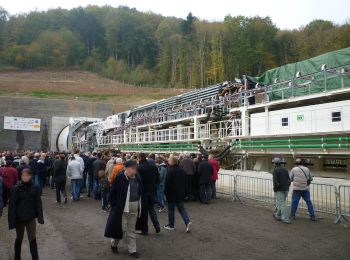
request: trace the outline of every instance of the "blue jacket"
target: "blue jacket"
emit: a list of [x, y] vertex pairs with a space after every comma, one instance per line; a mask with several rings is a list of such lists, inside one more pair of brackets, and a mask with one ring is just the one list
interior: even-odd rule
[[3, 180], [1, 176], [0, 177], [0, 217], [2, 216], [3, 208], [4, 206], [3, 199], [2, 195], [3, 197]]

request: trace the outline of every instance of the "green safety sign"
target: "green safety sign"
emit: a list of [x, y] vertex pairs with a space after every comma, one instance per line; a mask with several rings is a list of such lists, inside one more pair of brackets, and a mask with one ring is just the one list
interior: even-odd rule
[[304, 115], [297, 115], [297, 121], [304, 121]]

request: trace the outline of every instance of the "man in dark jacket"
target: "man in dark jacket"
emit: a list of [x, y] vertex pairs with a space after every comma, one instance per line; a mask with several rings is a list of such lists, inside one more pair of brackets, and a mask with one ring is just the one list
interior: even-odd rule
[[273, 171], [273, 187], [275, 194], [276, 206], [276, 210], [274, 214], [275, 219], [280, 220], [284, 223], [285, 223], [289, 224], [290, 222], [287, 209], [287, 202], [289, 187], [291, 182], [290, 181], [288, 170], [282, 166], [283, 162], [280, 158], [275, 158], [271, 161], [274, 163], [275, 167]]
[[148, 214], [149, 214], [157, 234], [160, 232], [160, 225], [157, 216], [157, 214], [154, 208], [154, 198], [157, 186], [159, 182], [159, 175], [157, 167], [154, 165], [152, 165], [148, 162], [144, 153], [140, 153], [138, 157], [139, 164], [138, 171], [143, 183], [144, 192], [142, 198], [142, 203], [141, 218], [137, 222], [136, 228], [138, 232], [144, 234], [144, 235], [148, 234]]
[[114, 253], [118, 253], [118, 249], [117, 247], [120, 240], [125, 237], [130, 256], [137, 258], [139, 257], [136, 246], [135, 226], [136, 222], [136, 218], [140, 217], [140, 203], [143, 190], [142, 182], [140, 178], [137, 174], [137, 162], [130, 160], [124, 163], [125, 170], [117, 175], [115, 182], [114, 182], [110, 191], [110, 200], [111, 210], [107, 222], [105, 232], [105, 237], [112, 238], [111, 243], [111, 248]]
[[30, 168], [32, 171], [34, 184], [36, 187], [40, 187], [40, 183], [39, 176], [38, 166], [39, 154], [37, 153], [33, 154], [31, 154], [29, 158], [29, 164]]
[[212, 165], [208, 162], [208, 157], [204, 157], [202, 161], [199, 163], [198, 170], [198, 174], [200, 190], [200, 197], [201, 203], [203, 203], [207, 204], [210, 202], [211, 198], [211, 181], [213, 174], [213, 169]]
[[97, 155], [97, 159], [93, 162], [93, 168], [92, 166], [93, 172], [93, 193], [95, 200], [99, 200], [101, 197], [101, 193], [99, 190], [99, 181], [98, 172], [101, 170], [105, 171], [104, 170], [106, 169], [106, 165], [104, 160], [102, 160], [102, 153], [98, 153]]
[[92, 156], [88, 159], [86, 165], [86, 169], [85, 169], [88, 175], [88, 197], [90, 197], [93, 191], [93, 164], [96, 159], [97, 153], [95, 152], [93, 152]]
[[62, 155], [58, 155], [53, 163], [52, 168], [52, 175], [56, 188], [56, 201], [57, 203], [61, 203], [61, 192], [64, 199], [64, 204], [68, 203], [67, 202], [67, 196], [65, 187], [67, 178], [66, 173], [67, 165], [65, 159], [65, 154], [60, 154]]
[[193, 161], [190, 157], [190, 154], [185, 154], [184, 157], [185, 158], [181, 160], [179, 165], [186, 173], [186, 198], [191, 199], [192, 199], [193, 196], [192, 195], [193, 177], [196, 170], [196, 167]]
[[190, 228], [191, 222], [184, 206], [185, 193], [186, 175], [185, 171], [179, 167], [178, 162], [178, 158], [174, 156], [171, 156], [168, 161], [169, 166], [168, 171], [165, 182], [165, 192], [168, 204], [168, 224], [164, 228], [168, 230], [174, 230], [175, 218], [175, 205], [181, 215], [186, 226], [186, 233], [190, 233]]

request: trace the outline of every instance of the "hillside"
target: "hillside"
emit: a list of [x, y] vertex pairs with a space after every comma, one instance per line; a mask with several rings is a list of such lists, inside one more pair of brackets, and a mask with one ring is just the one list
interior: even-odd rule
[[42, 68], [49, 69], [64, 69], [73, 67], [94, 72], [111, 79], [138, 85], [174, 86], [184, 88], [204, 87], [245, 75], [257, 76], [267, 70], [286, 64], [304, 60], [334, 50], [345, 48], [350, 45], [350, 23], [336, 24], [331, 21], [317, 19], [302, 27], [292, 30], [281, 30], [270, 17], [255, 16], [251, 17], [227, 15], [223, 21], [207, 21], [199, 19], [192, 12], [184, 19], [163, 16], [149, 12], [141, 12], [135, 9], [122, 6], [116, 8], [109, 6], [91, 6], [68, 9], [59, 8], [20, 14], [10, 14], [0, 7], [0, 69], [16, 68], [21, 70]]
[[43, 98], [68, 99], [87, 100], [85, 101], [104, 102], [117, 104], [126, 108], [151, 102], [179, 94], [185, 90], [179, 89], [170, 89], [147, 87], [140, 87], [124, 84], [120, 82], [104, 78], [96, 74], [77, 70], [69, 71], [20, 71], [0, 72], [0, 96], [27, 96]]

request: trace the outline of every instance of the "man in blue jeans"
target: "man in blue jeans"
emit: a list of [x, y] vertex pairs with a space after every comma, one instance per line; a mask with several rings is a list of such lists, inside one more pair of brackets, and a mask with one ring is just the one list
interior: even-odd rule
[[168, 159], [169, 167], [165, 182], [165, 193], [167, 198], [168, 204], [168, 224], [164, 226], [165, 229], [170, 230], [175, 230], [175, 206], [177, 207], [180, 214], [181, 215], [186, 226], [186, 233], [190, 233], [190, 225], [192, 224], [186, 210], [184, 206], [184, 202], [186, 191], [185, 186], [186, 188], [186, 174], [184, 170], [179, 167], [178, 162], [178, 157], [173, 156]]
[[78, 201], [80, 198], [80, 192], [82, 175], [83, 171], [82, 173], [80, 162], [78, 162], [74, 156], [72, 156], [69, 163], [67, 167], [67, 176], [71, 179], [72, 187], [72, 200], [74, 201]]
[[166, 208], [164, 204], [164, 197], [165, 181], [167, 173], [167, 167], [166, 165], [161, 158], [157, 158], [156, 161], [156, 165], [158, 169], [159, 175], [159, 182], [157, 186], [156, 196], [157, 198], [157, 202], [160, 208], [159, 211], [159, 213], [163, 212], [167, 209]]
[[310, 196], [310, 188], [309, 186], [313, 178], [312, 177], [310, 171], [306, 166], [306, 161], [301, 159], [297, 159], [295, 164], [297, 165], [291, 170], [290, 174], [290, 178], [293, 183], [292, 205], [291, 206], [291, 219], [295, 219], [297, 209], [301, 196], [307, 204], [311, 222], [316, 220], [313, 206]]

